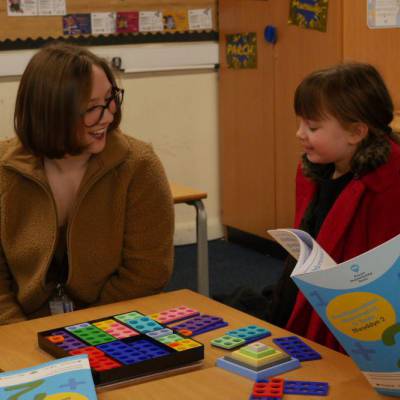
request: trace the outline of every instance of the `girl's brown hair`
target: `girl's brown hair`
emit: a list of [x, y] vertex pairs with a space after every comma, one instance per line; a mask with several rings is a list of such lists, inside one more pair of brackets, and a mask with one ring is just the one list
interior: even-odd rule
[[[63, 43], [57, 43], [45, 47], [38, 51], [31, 59], [22, 76], [18, 90], [14, 115], [14, 125], [15, 131], [23, 146], [36, 156], [51, 158], [61, 158], [67, 154], [75, 155], [82, 151], [82, 147], [79, 143], [77, 133], [82, 127], [82, 117], [90, 97], [92, 87], [92, 68], [95, 64], [103, 70], [112, 86], [116, 87], [116, 81], [113, 73], [106, 61], [81, 47]], [[108, 129], [110, 133], [118, 127], [121, 119], [121, 110], [118, 108], [113, 120]]]
[[[337, 119], [346, 130], [352, 123], [362, 122], [368, 126], [368, 134], [359, 145], [351, 161], [351, 170], [355, 176], [360, 176], [372, 170], [385, 163], [389, 156], [391, 148], [389, 139], [400, 142], [389, 125], [393, 118], [393, 105], [391, 97], [383, 79], [377, 70], [372, 65], [361, 63], [345, 63], [314, 72], [307, 76], [296, 89], [294, 100], [294, 108], [297, 115], [305, 119], [317, 121], [325, 119], [330, 115]], [[317, 179], [328, 171], [330, 166], [314, 164], [303, 155], [303, 171], [306, 176]]]
[[361, 63], [345, 63], [314, 72], [307, 76], [296, 89], [294, 101], [294, 108], [297, 115], [310, 120], [320, 120], [326, 118], [328, 113], [334, 117], [345, 127], [354, 122], [364, 122], [372, 133], [391, 132], [389, 125], [393, 118], [393, 104], [387, 88], [380, 74], [372, 65]]

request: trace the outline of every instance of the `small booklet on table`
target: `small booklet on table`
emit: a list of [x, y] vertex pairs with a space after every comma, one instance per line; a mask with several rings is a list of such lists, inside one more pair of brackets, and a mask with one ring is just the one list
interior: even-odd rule
[[0, 399], [9, 400], [93, 400], [97, 399], [95, 388], [91, 372], [87, 355], [78, 355], [59, 359], [28, 368], [7, 372], [0, 373]]

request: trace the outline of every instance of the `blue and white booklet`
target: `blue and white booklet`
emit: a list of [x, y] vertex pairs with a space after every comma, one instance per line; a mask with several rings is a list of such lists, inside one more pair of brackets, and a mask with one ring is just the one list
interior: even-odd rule
[[67, 357], [45, 363], [29, 368], [8, 372], [0, 373], [0, 399], [5, 400], [93, 400], [97, 399], [95, 388], [87, 355], [79, 355], [75, 356]]
[[268, 230], [270, 235], [298, 260], [291, 276], [293, 280], [328, 327], [374, 388], [382, 394], [400, 397], [400, 234], [370, 251], [337, 265], [332, 259], [308, 233], [294, 229]]

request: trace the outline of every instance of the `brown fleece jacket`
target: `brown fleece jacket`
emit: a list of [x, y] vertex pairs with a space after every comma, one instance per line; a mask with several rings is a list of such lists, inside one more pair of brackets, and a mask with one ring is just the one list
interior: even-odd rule
[[[136, 139], [114, 132], [108, 136], [105, 149], [90, 159], [88, 168], [81, 184], [74, 207], [68, 221], [67, 238], [69, 273], [65, 288], [70, 297], [81, 306], [98, 305], [152, 294], [160, 291], [168, 281], [172, 272], [174, 219], [173, 204], [169, 187], [162, 165], [150, 146]], [[27, 152], [15, 138], [0, 143], [0, 324], [8, 323], [48, 314], [48, 301], [54, 292], [54, 284], [46, 283], [46, 275], [54, 253], [58, 232], [56, 206], [44, 172], [42, 160]]]

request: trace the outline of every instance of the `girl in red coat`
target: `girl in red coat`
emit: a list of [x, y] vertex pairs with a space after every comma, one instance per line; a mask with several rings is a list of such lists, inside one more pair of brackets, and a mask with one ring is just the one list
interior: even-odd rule
[[[299, 120], [299, 126], [296, 134], [305, 152], [298, 170], [296, 185], [296, 226], [308, 231], [336, 262], [340, 263], [379, 245], [400, 233], [400, 142], [389, 126], [393, 116], [393, 104], [383, 79], [373, 66], [359, 63], [350, 63], [311, 73], [298, 87], [295, 93], [294, 107]], [[336, 340], [302, 294], [298, 292], [286, 329], [337, 350], [342, 350]]]

